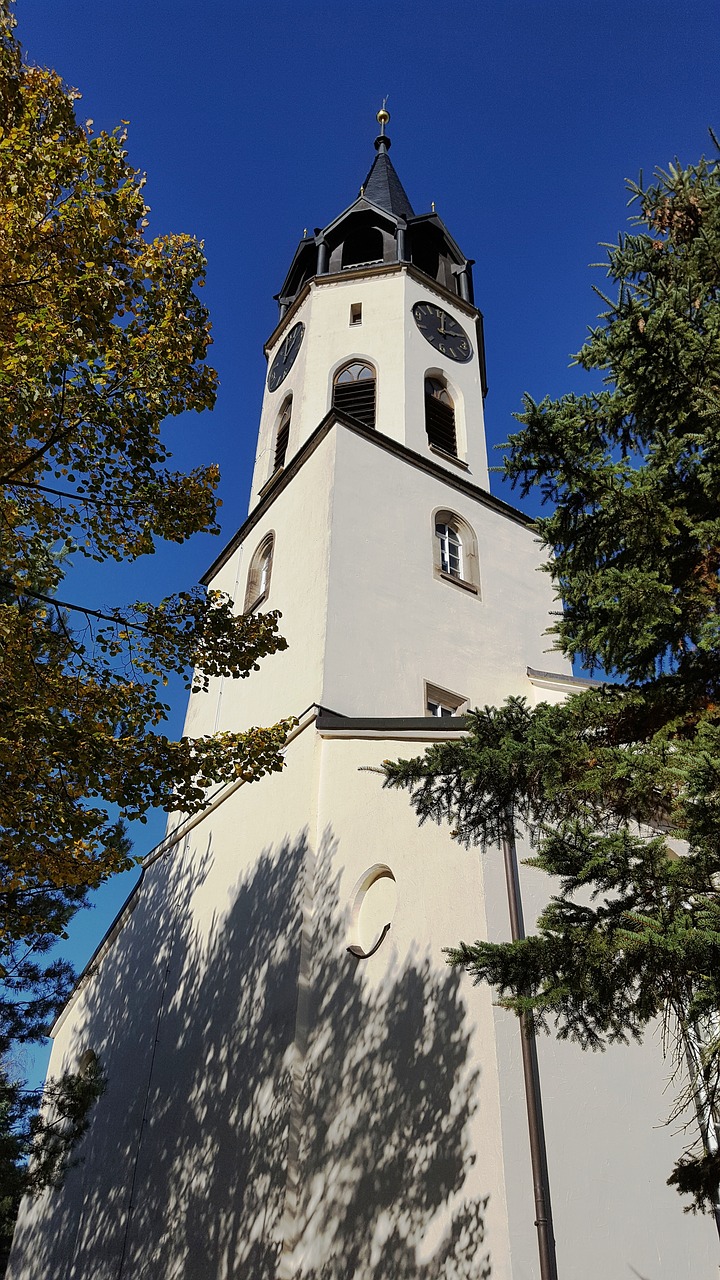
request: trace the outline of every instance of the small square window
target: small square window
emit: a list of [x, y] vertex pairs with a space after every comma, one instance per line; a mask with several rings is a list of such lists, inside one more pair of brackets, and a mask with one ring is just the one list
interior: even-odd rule
[[457, 716], [463, 714], [467, 706], [467, 698], [426, 682], [425, 687], [425, 715], [440, 718]]
[[436, 717], [449, 717], [455, 714], [454, 710], [444, 705], [440, 702], [435, 702], [431, 700], [428, 700], [427, 707], [427, 714]]
[[362, 324], [362, 303], [351, 304], [350, 311], [350, 325], [358, 325]]

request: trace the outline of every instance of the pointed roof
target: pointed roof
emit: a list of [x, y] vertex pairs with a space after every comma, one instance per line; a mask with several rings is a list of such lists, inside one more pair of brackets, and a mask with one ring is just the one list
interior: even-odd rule
[[[467, 259], [432, 206], [432, 212], [416, 215], [388, 154], [391, 143], [384, 130], [390, 118], [384, 103], [376, 118], [380, 126], [380, 134], [375, 140], [376, 157], [357, 198], [327, 225], [315, 228], [313, 236], [305, 234], [297, 249], [281, 290], [276, 296], [282, 310], [292, 304], [306, 282], [312, 278], [343, 270], [348, 263], [344, 261], [345, 242], [364, 229], [381, 229], [384, 236], [396, 236], [396, 248], [384, 261], [411, 262], [421, 271], [423, 262], [430, 263], [430, 274], [449, 287], [451, 292], [466, 290], [459, 295], [472, 303], [471, 260]], [[401, 240], [397, 233], [401, 227], [408, 235]], [[432, 266], [433, 258], [439, 260], [436, 267]]]
[[377, 117], [381, 127], [380, 135], [375, 139], [375, 147], [378, 153], [363, 185], [363, 194], [367, 200], [396, 217], [406, 219], [415, 216], [411, 204], [388, 154], [391, 143], [385, 132], [385, 124], [390, 119], [383, 103], [383, 109], [379, 112]]

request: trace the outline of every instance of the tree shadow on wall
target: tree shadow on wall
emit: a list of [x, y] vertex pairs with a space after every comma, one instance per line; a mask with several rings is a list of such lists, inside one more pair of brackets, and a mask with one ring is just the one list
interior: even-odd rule
[[463, 1188], [473, 1159], [468, 1147], [468, 1123], [477, 1106], [478, 1072], [470, 1063], [466, 1015], [456, 972], [435, 969], [427, 956], [416, 960], [372, 986], [365, 979], [364, 963], [347, 954], [339, 900], [338, 848], [328, 831], [320, 848], [314, 895], [315, 908], [310, 971], [309, 1031], [302, 1094], [303, 1130], [300, 1147], [296, 1258], [306, 1260], [296, 1273], [310, 1280], [342, 1280], [346, 1277], [391, 1277], [395, 1280], [466, 1280], [491, 1274], [483, 1247], [485, 1198], [463, 1200]]
[[339, 894], [340, 850], [328, 832], [315, 861], [304, 836], [262, 853], [245, 879], [233, 884], [226, 913], [202, 913], [202, 896], [208, 879], [231, 884], [231, 854], [194, 853], [185, 864], [158, 863], [142, 886], [141, 899], [91, 984], [75, 1034], [78, 1050], [93, 1046], [110, 1076], [81, 1153], [63, 1191], [47, 1193], [41, 1222], [21, 1218], [11, 1274], [14, 1280], [370, 1280], [480, 1280], [490, 1274], [483, 1241], [484, 1198], [464, 1198], [472, 1162], [467, 1129], [477, 1101], [477, 1075], [469, 1061], [469, 1033], [456, 975], [418, 957], [373, 987], [364, 967], [347, 953]]

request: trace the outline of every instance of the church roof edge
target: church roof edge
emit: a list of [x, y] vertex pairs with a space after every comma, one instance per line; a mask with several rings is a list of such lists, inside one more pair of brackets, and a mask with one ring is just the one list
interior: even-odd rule
[[262, 491], [262, 495], [239, 528], [200, 579], [201, 584], [207, 586], [286, 486], [314, 452], [333, 427], [338, 426], [362, 436], [371, 444], [386, 451], [445, 482], [449, 487], [460, 491], [513, 522], [529, 528], [533, 523], [532, 518], [462, 475], [456, 474], [435, 460], [427, 458], [395, 440], [359, 422], [336, 408], [331, 408], [286, 467], [279, 471]]

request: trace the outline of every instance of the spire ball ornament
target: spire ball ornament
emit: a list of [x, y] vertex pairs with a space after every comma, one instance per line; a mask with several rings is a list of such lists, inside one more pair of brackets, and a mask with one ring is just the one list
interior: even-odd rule
[[380, 126], [380, 134], [375, 140], [375, 147], [378, 152], [382, 151], [387, 152], [390, 146], [390, 141], [385, 132], [385, 128], [390, 119], [390, 115], [386, 107], [387, 97], [384, 97], [381, 109], [377, 112], [376, 119]]

